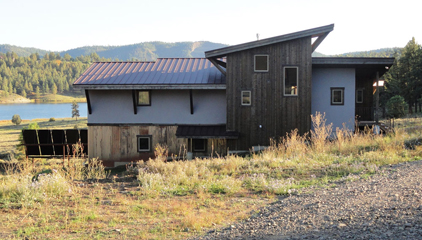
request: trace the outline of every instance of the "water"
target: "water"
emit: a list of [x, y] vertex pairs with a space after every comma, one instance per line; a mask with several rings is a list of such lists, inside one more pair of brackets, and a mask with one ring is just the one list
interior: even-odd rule
[[[71, 103], [23, 103], [21, 104], [0, 104], [0, 120], [11, 120], [13, 115], [16, 114], [20, 115], [21, 119], [29, 120], [41, 118], [52, 118], [50, 117], [59, 118], [63, 118], [72, 117], [72, 112]], [[87, 103], [78, 103], [79, 107], [79, 111], [80, 117], [87, 117]]]

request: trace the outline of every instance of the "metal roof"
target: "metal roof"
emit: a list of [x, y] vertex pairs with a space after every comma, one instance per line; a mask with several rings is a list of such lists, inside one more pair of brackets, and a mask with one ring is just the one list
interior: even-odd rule
[[238, 132], [230, 131], [226, 131], [226, 125], [182, 125], [177, 127], [176, 136], [179, 138], [215, 138], [232, 139], [236, 139], [240, 136]]
[[193, 88], [220, 88], [224, 89], [226, 81], [225, 76], [208, 60], [204, 58], [160, 58], [155, 62], [95, 62], [72, 84], [77, 87], [92, 89], [99, 88], [121, 89], [152, 88], [172, 88], [176, 89]]
[[250, 42], [236, 45], [222, 48], [205, 52], [205, 57], [208, 58], [219, 57], [223, 57], [230, 53], [241, 51], [254, 48], [268, 45], [287, 41], [305, 37], [318, 37], [323, 36], [320, 41], [322, 41], [325, 36], [334, 29], [334, 24], [330, 24], [332, 25], [328, 25], [316, 28], [306, 30], [292, 33], [278, 36], [264, 39]]

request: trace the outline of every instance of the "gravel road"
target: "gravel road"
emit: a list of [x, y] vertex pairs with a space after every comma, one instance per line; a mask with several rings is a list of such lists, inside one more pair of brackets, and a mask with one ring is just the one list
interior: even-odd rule
[[360, 179], [353, 181], [338, 182], [329, 188], [308, 188], [303, 193], [284, 198], [266, 207], [252, 217], [242, 222], [231, 225], [229, 228], [212, 230], [208, 234], [196, 239], [422, 239], [422, 160], [395, 165], [387, 166], [379, 169], [379, 173], [367, 179]]

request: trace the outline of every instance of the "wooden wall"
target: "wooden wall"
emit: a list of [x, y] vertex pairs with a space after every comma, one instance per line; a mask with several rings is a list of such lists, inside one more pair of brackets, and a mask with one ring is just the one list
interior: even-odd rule
[[376, 74], [373, 70], [371, 71], [367, 69], [357, 68], [356, 71], [356, 89], [363, 89], [363, 103], [355, 103], [356, 105], [355, 115], [357, 115], [359, 120], [365, 121], [374, 120], [373, 109], [373, 103], [375, 99], [373, 92], [373, 84], [376, 80]]
[[[116, 162], [128, 162], [142, 160], [147, 160], [155, 157], [154, 150], [157, 144], [166, 145], [169, 149], [169, 156], [174, 155], [181, 156], [189, 150], [188, 139], [176, 137], [177, 126], [137, 125], [90, 125], [88, 129], [89, 158], [97, 157], [105, 162], [105, 166], [112, 166]], [[227, 151], [225, 139], [207, 139], [207, 152], [195, 152], [193, 157], [210, 156], [225, 155]], [[152, 152], [137, 152], [137, 135], [152, 135]]]
[[[310, 130], [311, 124], [310, 113], [311, 115], [311, 77], [312, 73], [311, 42], [311, 37], [299, 39], [266, 46], [229, 54], [227, 57], [226, 93], [227, 99], [227, 130], [239, 131], [241, 137], [236, 141], [230, 141], [229, 146], [231, 150], [247, 150], [253, 146], [258, 145], [270, 145], [270, 138], [277, 138], [283, 136], [288, 132], [296, 128], [302, 134]], [[283, 96], [283, 66], [299, 66], [299, 71], [298, 96]], [[269, 55], [269, 72], [254, 72], [254, 54], [265, 54]], [[251, 106], [241, 106], [241, 97], [240, 95], [242, 90], [252, 90], [252, 102]], [[262, 124], [262, 128], [258, 127]]]

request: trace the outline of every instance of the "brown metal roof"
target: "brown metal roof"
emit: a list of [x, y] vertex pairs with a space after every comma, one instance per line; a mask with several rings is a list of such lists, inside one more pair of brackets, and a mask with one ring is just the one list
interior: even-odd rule
[[226, 125], [182, 125], [177, 127], [176, 136], [179, 138], [199, 138], [203, 139], [214, 138], [233, 139], [237, 139], [239, 135], [239, 133], [238, 132], [230, 131], [226, 131]]
[[150, 85], [155, 86], [194, 85], [225, 85], [226, 82], [225, 77], [210, 61], [204, 58], [161, 58], [154, 62], [98, 62], [94, 63], [73, 83], [75, 87], [79, 86], [83, 88], [91, 88], [106, 86], [113, 88], [118, 88], [118, 86], [130, 86], [132, 87]]

